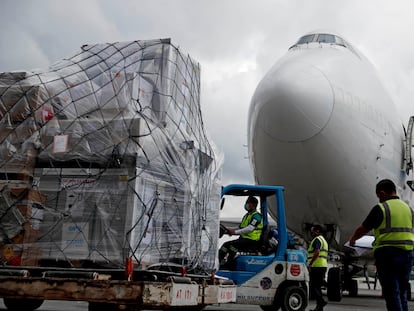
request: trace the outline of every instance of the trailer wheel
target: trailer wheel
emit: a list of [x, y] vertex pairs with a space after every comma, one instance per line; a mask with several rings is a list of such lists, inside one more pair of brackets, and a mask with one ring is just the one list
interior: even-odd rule
[[341, 301], [342, 297], [342, 287], [341, 272], [340, 268], [335, 267], [330, 269], [329, 268], [328, 275], [327, 296], [330, 301]]
[[306, 309], [307, 305], [307, 295], [304, 289], [300, 287], [296, 286], [290, 286], [283, 290], [282, 295], [280, 298], [281, 305], [280, 306], [282, 310], [283, 311], [303, 311]]
[[19, 299], [3, 298], [4, 304], [7, 308], [8, 310], [15, 311], [33, 311], [37, 309], [43, 304], [44, 300], [28, 299]]
[[358, 295], [358, 281], [356, 280], [350, 280], [348, 285], [349, 289], [348, 287], [349, 296], [352, 297], [357, 297]]

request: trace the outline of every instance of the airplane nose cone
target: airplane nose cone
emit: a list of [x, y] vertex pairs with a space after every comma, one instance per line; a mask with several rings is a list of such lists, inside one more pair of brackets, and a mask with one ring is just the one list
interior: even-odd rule
[[325, 75], [317, 68], [309, 64], [296, 62], [290, 62], [273, 69], [267, 74], [259, 85], [253, 98], [253, 103], [258, 109], [259, 119], [262, 123], [257, 125], [274, 139], [284, 142], [300, 142], [311, 138], [319, 133], [328, 123], [333, 110], [334, 100], [332, 88], [330, 83]]

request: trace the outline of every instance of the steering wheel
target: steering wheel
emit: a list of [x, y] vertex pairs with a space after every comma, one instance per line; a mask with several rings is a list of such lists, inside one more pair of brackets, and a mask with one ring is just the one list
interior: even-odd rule
[[220, 224], [219, 238], [221, 238], [224, 234], [228, 234], [228, 229], [222, 224]]

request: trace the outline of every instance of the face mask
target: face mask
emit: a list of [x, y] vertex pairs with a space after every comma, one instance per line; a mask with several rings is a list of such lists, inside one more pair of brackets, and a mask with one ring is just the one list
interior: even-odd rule
[[249, 211], [249, 205], [247, 203], [244, 205], [244, 209], [247, 211]]

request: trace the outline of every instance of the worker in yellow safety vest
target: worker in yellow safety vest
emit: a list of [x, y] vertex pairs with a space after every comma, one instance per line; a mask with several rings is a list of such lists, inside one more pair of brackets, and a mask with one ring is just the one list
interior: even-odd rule
[[414, 237], [413, 229], [414, 215], [413, 210], [403, 201], [397, 196], [395, 183], [388, 179], [384, 179], [377, 183], [376, 188], [376, 194], [380, 202], [373, 207], [368, 215], [359, 227], [357, 227], [349, 241], [351, 246], [355, 246], [356, 240], [367, 234], [371, 230], [373, 230], [375, 238], [373, 245], [377, 271], [383, 294], [386, 302], [387, 310], [397, 310], [408, 311], [407, 294], [409, 286], [409, 278], [413, 261]]
[[258, 203], [258, 199], [253, 196], [249, 196], [246, 201], [244, 208], [247, 212], [243, 218], [238, 229], [228, 229], [227, 234], [231, 235], [239, 235], [238, 239], [225, 242], [219, 250], [220, 269], [232, 269], [233, 260], [237, 252], [248, 252], [257, 251], [260, 247], [259, 241], [262, 233], [263, 225], [262, 215], [256, 210]]
[[319, 225], [313, 225], [311, 228], [311, 235], [313, 239], [310, 244], [308, 250], [308, 267], [310, 275], [310, 288], [315, 298], [317, 303], [314, 311], [322, 311], [324, 307], [327, 303], [324, 299], [322, 295], [322, 287], [325, 282], [325, 276], [327, 269], [328, 244], [322, 234], [322, 227]]

